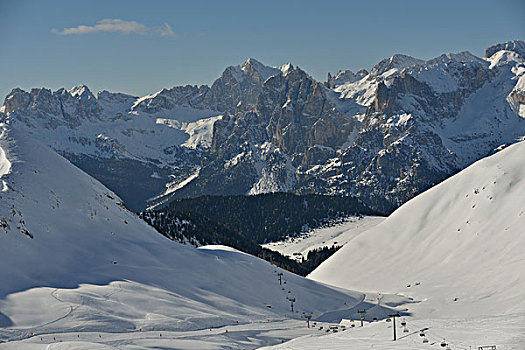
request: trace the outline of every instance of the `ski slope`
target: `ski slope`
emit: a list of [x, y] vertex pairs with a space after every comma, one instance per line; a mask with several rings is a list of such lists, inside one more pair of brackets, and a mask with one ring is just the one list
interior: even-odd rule
[[525, 300], [522, 295], [525, 290], [525, 173], [525, 142], [519, 142], [488, 158], [483, 159], [402, 206], [383, 222], [350, 242], [311, 274], [310, 278], [342, 287], [407, 293], [420, 299], [430, 298], [424, 314], [440, 316], [470, 316], [504, 314], [525, 311]]
[[[311, 313], [320, 320], [336, 321], [356, 311], [349, 310], [367, 305], [364, 294], [332, 288], [281, 270], [260, 259], [221, 247], [198, 249], [181, 245], [166, 239], [126, 209], [117, 196], [47, 147], [4, 122], [0, 125], [4, 130], [0, 142], [1, 180], [7, 184], [7, 190], [0, 193], [0, 349], [120, 349], [195, 348], [252, 348], [275, 343], [309, 332], [301, 318], [302, 312]], [[296, 300], [292, 314], [289, 300], [292, 296]], [[277, 272], [282, 272], [283, 285], [279, 285]], [[165, 344], [171, 338], [170, 346]]]
[[[477, 350], [479, 346], [496, 346], [497, 350], [523, 350], [525, 339], [523, 325], [525, 318], [522, 314], [511, 317], [503, 316], [495, 316], [464, 320], [450, 319], [406, 319], [408, 332], [404, 332], [405, 327], [400, 327], [397, 321], [397, 341], [393, 341], [392, 323], [382, 321], [375, 323], [365, 323], [365, 327], [359, 327], [359, 322], [354, 322], [356, 328], [348, 328], [343, 333], [339, 327], [338, 333], [326, 333], [325, 328], [314, 334], [303, 335], [281, 345], [264, 347], [260, 350], [317, 350], [321, 349], [346, 350], [367, 350], [371, 349], [386, 350], [421, 350], [428, 349]], [[441, 348], [441, 342], [445, 342], [446, 346]], [[422, 343], [426, 337], [429, 343]], [[419, 335], [423, 329], [424, 337]]]
[[344, 222], [336, 224], [332, 226], [315, 229], [304, 233], [296, 237], [287, 237], [284, 241], [273, 242], [262, 245], [264, 248], [279, 252], [281, 254], [300, 261], [304, 256], [305, 260], [310, 251], [324, 247], [343, 246], [363, 232], [367, 231], [384, 220], [384, 217], [364, 216], [366, 217], [348, 217]]
[[[383, 322], [374, 323], [362, 328], [315, 339], [301, 338], [275, 348], [284, 349], [317, 349], [324, 348], [343, 349], [350, 341], [355, 349], [408, 349], [436, 348], [440, 343], [423, 345], [417, 331], [427, 327], [426, 336], [433, 342], [445, 340], [454, 349], [467, 349], [483, 345], [498, 345], [497, 349], [525, 349], [525, 343], [525, 202], [525, 142], [519, 142], [487, 158], [483, 159], [403, 205], [384, 221], [352, 240], [312, 272], [309, 278], [336, 286], [383, 293], [395, 293], [413, 298], [415, 303], [409, 306], [410, 316], [406, 317], [410, 333], [398, 332], [404, 337], [394, 344], [391, 340], [392, 326]], [[381, 304], [380, 296], [376, 303]]]

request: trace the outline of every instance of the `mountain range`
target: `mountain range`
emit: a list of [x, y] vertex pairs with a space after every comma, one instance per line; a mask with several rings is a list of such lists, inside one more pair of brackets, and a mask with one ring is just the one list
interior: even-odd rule
[[423, 191], [440, 182], [503, 145], [514, 143], [525, 135], [525, 42], [517, 40], [488, 47], [484, 57], [478, 57], [468, 52], [450, 53], [426, 61], [398, 54], [380, 61], [369, 71], [329, 73], [327, 82], [318, 82], [300, 68], [287, 64], [277, 67], [268, 67], [254, 59], [227, 68], [211, 86], [178, 86], [142, 97], [104, 91], [94, 95], [85, 85], [54, 91], [38, 87], [27, 92], [16, 88], [6, 97], [0, 113], [19, 129], [46, 144], [117, 193], [129, 208], [136, 210], [162, 206], [173, 198], [190, 198], [206, 195], [231, 195], [279, 192], [356, 196], [373, 209], [388, 213]]
[[[365, 228], [354, 225], [346, 236], [346, 244], [305, 279], [254, 257], [226, 246], [208, 246], [197, 249], [168, 240], [129, 210], [118, 196], [45, 145], [29, 136], [8, 119], [0, 123], [0, 341], [1, 349], [55, 349], [165, 348], [200, 349], [257, 348], [268, 345], [281, 349], [357, 348], [419, 349], [433, 345], [461, 349], [494, 344], [503, 349], [523, 349], [525, 306], [522, 296], [524, 287], [524, 160], [525, 142], [517, 142], [479, 161], [404, 204], [386, 219], [376, 220]], [[392, 314], [398, 314], [398, 340], [392, 343]], [[313, 316], [310, 329], [304, 322], [305, 315]], [[365, 321], [362, 328], [357, 320], [364, 313]], [[356, 292], [345, 288], [368, 291]]]

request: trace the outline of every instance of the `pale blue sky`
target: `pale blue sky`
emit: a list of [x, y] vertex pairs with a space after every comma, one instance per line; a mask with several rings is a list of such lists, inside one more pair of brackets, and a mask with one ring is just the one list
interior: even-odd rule
[[14, 87], [28, 89], [32, 87], [67, 88], [84, 82], [95, 92], [104, 89], [142, 95], [180, 84], [211, 84], [227, 66], [237, 64], [252, 56], [269, 66], [290, 62], [299, 66], [318, 79], [324, 81], [327, 73], [343, 69], [369, 69], [381, 59], [396, 53], [402, 53], [425, 59], [437, 56], [442, 53], [468, 50], [477, 55], [483, 55], [484, 49], [492, 44], [513, 39], [525, 39], [525, 0], [516, 0], [364, 1], [294, 0], [236, 1], [204, 0], [170, 1], [96, 0], [84, 1], [0, 0], [0, 100]]

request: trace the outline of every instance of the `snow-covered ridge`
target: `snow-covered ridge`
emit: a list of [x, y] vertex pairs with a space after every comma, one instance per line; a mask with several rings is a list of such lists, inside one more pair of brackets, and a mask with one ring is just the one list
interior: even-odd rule
[[380, 224], [354, 238], [314, 271], [309, 278], [345, 288], [360, 288], [371, 291], [379, 291], [378, 304], [382, 301], [381, 292], [396, 292], [413, 298], [418, 302], [410, 306], [412, 315], [403, 319], [407, 325], [398, 329], [398, 340], [392, 343], [392, 324], [382, 322], [369, 324], [352, 332], [345, 332], [317, 338], [298, 338], [286, 344], [264, 349], [346, 349], [350, 343], [353, 348], [361, 350], [373, 348], [418, 350], [431, 345], [421, 343], [424, 338], [436, 346], [444, 342], [452, 349], [465, 349], [494, 345], [498, 349], [522, 350], [525, 336], [522, 331], [525, 318], [525, 303], [522, 296], [525, 286], [525, 237], [523, 230], [525, 223], [525, 142], [521, 141], [481, 160], [435, 187], [407, 202]]
[[508, 51], [512, 51], [517, 53], [522, 56], [525, 56], [525, 42], [521, 40], [512, 40], [504, 43], [500, 43], [492, 46], [486, 49], [485, 54], [485, 58], [488, 58], [494, 55], [496, 52], [504, 50]]
[[266, 66], [255, 59], [250, 58], [240, 65], [240, 69], [246, 74], [251, 74], [253, 70], [258, 73], [262, 79], [264, 81], [273, 76], [281, 73], [281, 69]]
[[403, 69], [412, 67], [420, 65], [424, 63], [424, 61], [410, 56], [400, 54], [396, 54], [379, 62], [376, 66], [374, 66], [370, 72], [370, 76], [378, 76], [388, 74], [394, 70], [398, 71]]
[[[18, 128], [25, 129], [28, 133], [50, 145], [59, 152], [89, 155], [103, 158], [124, 156], [145, 161], [156, 159], [169, 165], [169, 157], [163, 156], [161, 151], [170, 147], [187, 145], [192, 148], [209, 147], [212, 131], [211, 127], [220, 113], [211, 110], [194, 108], [174, 103], [158, 107], [153, 111], [147, 108], [139, 109], [142, 105], [151, 106], [147, 103], [166, 91], [139, 98], [123, 94], [115, 94], [105, 91], [101, 92], [95, 97], [84, 84], [66, 91], [63, 89], [53, 92], [49, 90], [33, 90], [29, 93], [19, 90], [13, 90], [6, 100], [6, 111]], [[191, 135], [183, 128], [165, 127], [157, 122], [158, 117], [180, 121], [182, 126], [199, 121], [198, 125], [211, 124], [206, 127], [191, 127]], [[103, 133], [115, 146], [109, 148], [104, 144], [98, 144], [96, 138]]]

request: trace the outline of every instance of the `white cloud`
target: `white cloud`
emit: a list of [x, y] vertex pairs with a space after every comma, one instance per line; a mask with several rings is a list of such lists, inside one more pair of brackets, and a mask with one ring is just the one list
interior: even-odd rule
[[102, 19], [94, 25], [79, 25], [75, 27], [65, 28], [61, 30], [52, 29], [51, 32], [56, 34], [65, 35], [70, 35], [87, 34], [101, 32], [118, 32], [124, 34], [135, 34], [144, 35], [150, 33], [156, 33], [162, 36], [175, 37], [177, 36], [169, 24], [165, 23], [163, 27], [152, 29], [143, 24], [133, 21], [127, 21], [120, 19]]
[[164, 26], [158, 29], [158, 31], [161, 36], [168, 37], [177, 37], [176, 33], [172, 30], [171, 26], [167, 23], [164, 23]]

